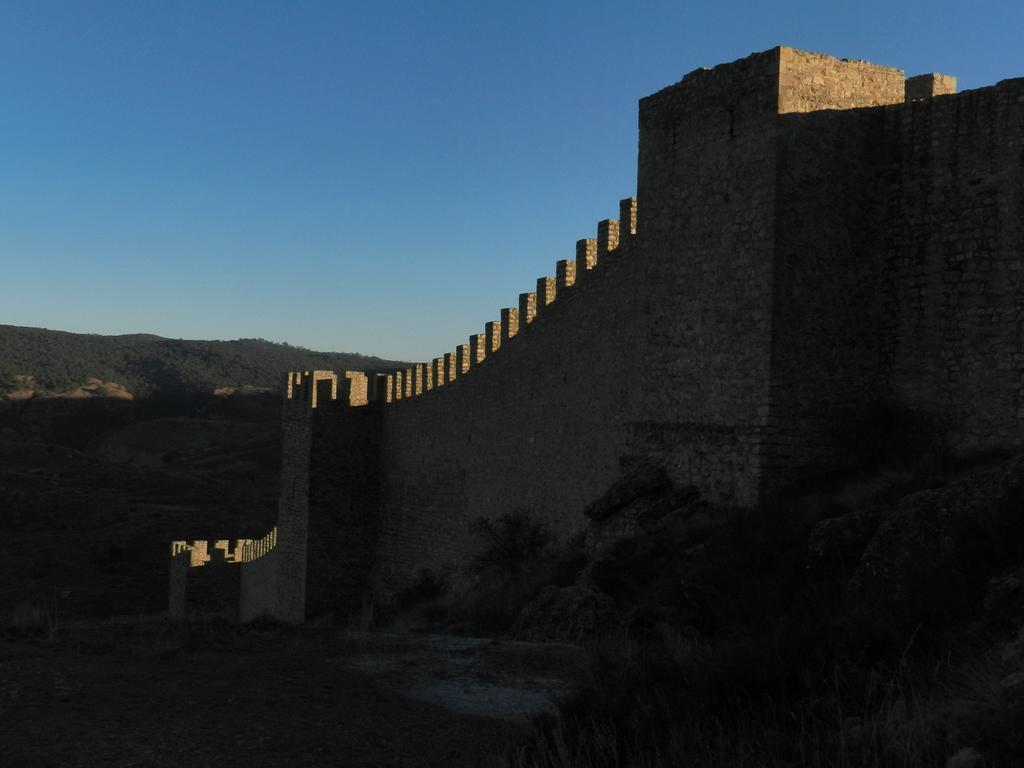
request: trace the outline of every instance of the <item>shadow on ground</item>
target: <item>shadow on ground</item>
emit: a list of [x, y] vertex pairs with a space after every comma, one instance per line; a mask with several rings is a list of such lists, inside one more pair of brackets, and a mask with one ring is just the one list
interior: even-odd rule
[[572, 647], [457, 638], [348, 634], [326, 629], [256, 629], [208, 624], [177, 628], [161, 622], [138, 622], [119, 625], [106, 623], [65, 629], [55, 640], [0, 641], [0, 744], [5, 768], [40, 766], [302, 766], [472, 766], [530, 735], [527, 717], [548, 708], [547, 693], [560, 690], [577, 654]]

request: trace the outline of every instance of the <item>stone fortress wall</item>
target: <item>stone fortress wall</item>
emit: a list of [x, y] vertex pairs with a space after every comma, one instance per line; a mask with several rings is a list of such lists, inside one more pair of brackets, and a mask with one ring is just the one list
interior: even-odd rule
[[834, 465], [842, 437], [874, 403], [895, 403], [929, 422], [951, 454], [966, 456], [996, 449], [1019, 450], [1024, 442], [1024, 185], [1024, 79], [1006, 80], [993, 87], [955, 94], [955, 80], [936, 74], [906, 80], [906, 99], [872, 109], [780, 115], [777, 147], [779, 164], [772, 345], [771, 416], [777, 441], [763, 469], [778, 484], [802, 469]]
[[[199, 576], [200, 591], [211, 592], [231, 590], [232, 596], [218, 596], [219, 601], [231, 604], [229, 613], [235, 613], [234, 606], [238, 594], [253, 593], [258, 597], [250, 597], [250, 601], [266, 594], [265, 584], [256, 577], [267, 572], [267, 563], [256, 563], [264, 558], [270, 559], [277, 546], [277, 526], [259, 539], [235, 539], [233, 547], [230, 539], [215, 540], [212, 544], [209, 540], [176, 540], [171, 542], [170, 584], [168, 613], [171, 618], [183, 620], [187, 617], [189, 602], [195, 603], [196, 583], [189, 589], [190, 573], [193, 581]], [[225, 566], [239, 566], [246, 563], [245, 577], [241, 578], [241, 571], [230, 576], [225, 575]], [[257, 609], [247, 611], [247, 619], [265, 612], [262, 605]], [[207, 571], [199, 572], [193, 570], [204, 567]]]
[[447, 355], [369, 381], [359, 372], [289, 374], [278, 545], [270, 557], [242, 568], [254, 571], [245, 615], [265, 611], [293, 621], [320, 610], [352, 611], [371, 585], [398, 588], [424, 569], [457, 573], [474, 551], [471, 521], [522, 509], [543, 520], [562, 538], [584, 529], [583, 508], [629, 467], [654, 463], [716, 501], [752, 507], [830, 469], [846, 454], [857, 423], [883, 402], [929, 418], [952, 453], [1024, 447], [1024, 79], [956, 95], [954, 78], [934, 74], [906, 79], [900, 70], [781, 47], [698, 72], [640, 101], [637, 198], [621, 201], [619, 219], [600, 222], [596, 238], [577, 242], [576, 254]]

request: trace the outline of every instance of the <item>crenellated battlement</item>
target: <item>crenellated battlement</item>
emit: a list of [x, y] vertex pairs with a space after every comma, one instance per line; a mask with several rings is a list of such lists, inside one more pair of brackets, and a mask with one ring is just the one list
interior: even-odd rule
[[598, 222], [597, 253], [598, 262], [604, 257], [618, 248], [619, 242], [619, 222], [616, 220], [607, 219]]
[[215, 557], [226, 563], [235, 564], [250, 562], [268, 554], [277, 544], [277, 526], [260, 539], [250, 539], [246, 538], [213, 540], [211, 547], [211, 540], [176, 540], [171, 542], [171, 559], [181, 556], [186, 556], [190, 567], [202, 567], [212, 562]]
[[[390, 374], [377, 374], [375, 377], [374, 402], [389, 403], [393, 401], [393, 376]], [[430, 388], [429, 379], [426, 388]]]
[[241, 562], [246, 563], [254, 561], [267, 555], [277, 546], [278, 540], [278, 528], [276, 526], [262, 538], [255, 540], [244, 540], [241, 550]]
[[500, 350], [502, 341], [501, 334], [501, 326], [500, 321], [490, 321], [485, 324], [485, 334], [487, 353], [492, 354]]
[[[489, 357], [500, 353], [504, 346], [534, 327], [539, 317], [576, 285], [584, 272], [591, 272], [598, 268], [599, 256], [605, 257], [619, 249], [621, 244], [631, 242], [637, 232], [637, 202], [634, 196], [619, 201], [620, 219], [604, 219], [597, 224], [597, 237], [576, 241], [576, 259], [564, 259], [556, 262], [555, 276], [538, 277], [536, 291], [519, 294], [518, 306], [501, 308], [499, 320], [484, 322], [484, 332], [470, 335], [467, 344], [457, 346], [455, 350], [426, 363], [417, 363], [412, 368], [397, 370], [389, 374], [377, 374], [373, 392], [369, 394], [372, 401], [386, 404], [418, 397], [451, 384], [483, 364]], [[326, 371], [306, 372], [316, 381], [329, 380], [332, 372]], [[293, 378], [298, 374], [289, 374], [289, 397], [291, 398]], [[296, 388], [303, 379], [295, 378]]]
[[597, 261], [597, 240], [592, 238], [578, 240], [576, 244], [576, 256], [575, 260], [577, 267], [577, 277], [583, 278], [587, 272], [595, 268]]
[[511, 340], [518, 334], [519, 326], [519, 310], [516, 308], [503, 308], [501, 311], [501, 336], [503, 340]]
[[289, 371], [286, 380], [286, 401], [293, 407], [306, 407], [314, 409], [327, 403], [339, 403], [351, 406], [360, 406], [368, 404], [369, 380], [363, 371], [345, 371], [340, 376], [331, 370]]
[[556, 264], [556, 295], [574, 286], [575, 282], [576, 266], [575, 260], [559, 260]]
[[483, 363], [487, 356], [487, 347], [485, 334], [474, 334], [469, 337], [471, 367], [471, 371], [478, 366]]
[[525, 330], [534, 322], [537, 312], [537, 296], [536, 292], [524, 292], [519, 295], [519, 307], [518, 312], [520, 320], [520, 329]]

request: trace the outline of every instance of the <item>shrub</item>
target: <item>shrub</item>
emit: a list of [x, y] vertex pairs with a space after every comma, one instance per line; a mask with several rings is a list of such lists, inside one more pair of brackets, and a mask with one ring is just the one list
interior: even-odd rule
[[495, 519], [481, 517], [472, 525], [472, 531], [483, 542], [483, 548], [473, 561], [477, 573], [495, 572], [506, 578], [512, 579], [521, 575], [525, 566], [539, 557], [553, 540], [546, 525], [535, 519], [528, 510], [517, 510], [503, 515]]
[[449, 589], [449, 583], [445, 575], [437, 573], [427, 568], [421, 568], [418, 573], [415, 581], [398, 592], [395, 598], [398, 609], [403, 611], [424, 603], [437, 600], [445, 595]]
[[[444, 605], [435, 599], [433, 615], [429, 616], [438, 631], [489, 635], [509, 633], [523, 607], [547, 585], [566, 586], [572, 584], [585, 562], [582, 537], [573, 537], [557, 546], [547, 526], [527, 510], [522, 509], [494, 518], [479, 518], [470, 528], [482, 545], [466, 569], [473, 578], [456, 594], [449, 593]], [[439, 588], [427, 581], [412, 589], [428, 591]]]

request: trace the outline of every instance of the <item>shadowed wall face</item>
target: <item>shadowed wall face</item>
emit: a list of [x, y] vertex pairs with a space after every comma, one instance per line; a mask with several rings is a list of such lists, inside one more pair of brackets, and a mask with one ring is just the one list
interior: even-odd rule
[[641, 450], [661, 457], [677, 480], [693, 482], [716, 497], [750, 505], [829, 464], [838, 452], [836, 428], [845, 416], [878, 397], [881, 384], [879, 289], [883, 243], [880, 175], [888, 159], [881, 145], [885, 121], [881, 106], [903, 103], [905, 84], [902, 70], [782, 48], [689, 75], [681, 82], [641, 101], [638, 226], [650, 299], [643, 388], [645, 427], [639, 434]]
[[642, 423], [637, 433], [637, 451], [665, 464], [675, 479], [696, 484], [711, 495], [745, 504], [755, 503], [760, 489], [760, 453], [767, 414], [775, 195], [775, 145], [780, 52], [776, 50], [691, 75], [640, 102], [637, 234], [645, 289], [642, 384]]
[[913, 102], [886, 110], [885, 141], [891, 152], [885, 198], [885, 272], [893, 285], [886, 293], [885, 319], [890, 330], [884, 361], [887, 383], [894, 399], [937, 419], [948, 449], [960, 455], [1024, 445], [1024, 195], [1024, 77], [988, 88]]
[[[785, 115], [780, 118], [771, 375], [771, 449], [765, 453], [765, 494], [829, 470], [866, 449], [855, 444], [856, 428], [881, 407], [896, 406], [931, 424], [944, 449], [961, 456], [993, 449], [1020, 448], [1024, 434], [1024, 369], [1016, 327], [1024, 296], [1022, 224], [1024, 213], [1020, 127], [1024, 122], [1021, 79], [954, 96], [955, 78], [933, 74], [907, 80], [907, 93], [918, 100], [875, 108]], [[921, 99], [922, 82], [939, 97]]]
[[240, 615], [243, 620], [250, 620], [258, 616], [267, 615], [279, 620], [294, 623], [301, 622], [305, 618], [307, 550], [313, 414], [322, 410], [346, 406], [347, 399], [320, 401], [316, 410], [312, 409], [312, 389], [307, 385], [285, 401], [282, 420], [282, 446], [281, 491], [278, 504], [278, 519], [273, 546], [257, 559], [241, 564], [241, 596]]
[[[470, 531], [474, 520], [524, 509], [563, 539], [585, 527], [582, 509], [620, 470], [620, 460], [627, 450], [638, 401], [637, 318], [638, 266], [631, 253], [616, 251], [588, 275], [586, 284], [566, 286], [530, 325], [489, 352], [485, 349], [464, 375], [442, 388], [411, 401], [386, 405], [381, 415], [378, 565], [382, 581], [399, 586], [424, 568], [461, 578], [468, 556], [480, 546]], [[315, 482], [329, 484], [334, 479], [321, 473]], [[486, 336], [477, 336], [478, 350]]]
[[187, 614], [187, 589], [188, 573], [190, 566], [188, 553], [184, 550], [172, 555], [169, 566], [169, 594], [168, 617], [173, 621], [185, 621]]
[[[306, 615], [310, 617], [325, 615], [344, 617], [360, 611], [362, 598], [369, 592], [376, 566], [380, 520], [380, 486], [383, 476], [379, 466], [382, 408], [343, 406], [320, 410], [314, 415], [310, 461], [311, 480], [309, 494], [308, 559], [306, 571]], [[414, 408], [430, 396], [422, 395], [397, 407]]]
[[172, 621], [185, 621], [191, 616], [208, 616], [215, 615], [232, 620], [239, 618], [239, 604], [241, 568], [238, 564], [219, 557], [212, 557], [209, 561], [193, 566], [191, 560], [192, 551], [181, 551], [170, 558], [170, 574], [168, 616]]

